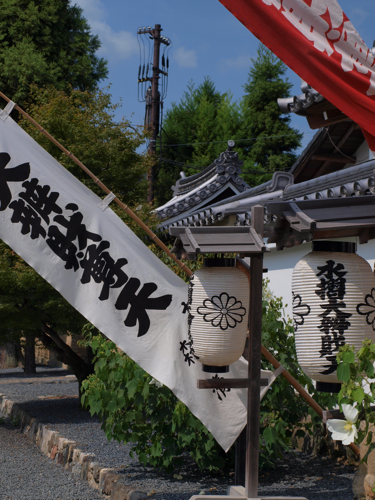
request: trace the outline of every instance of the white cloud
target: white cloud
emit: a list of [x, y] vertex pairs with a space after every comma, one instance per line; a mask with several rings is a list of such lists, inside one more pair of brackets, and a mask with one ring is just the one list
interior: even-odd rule
[[173, 59], [177, 61], [177, 64], [181, 67], [185, 67], [189, 68], [196, 67], [197, 65], [197, 58], [196, 54], [194, 50], [188, 50], [183, 47], [182, 47], [175, 49], [173, 55]]
[[351, 21], [355, 27], [362, 24], [367, 18], [368, 16], [368, 12], [363, 9], [359, 8], [353, 8], [348, 15]]
[[109, 25], [104, 22], [96, 21], [91, 21], [90, 24], [92, 33], [98, 35], [102, 45], [98, 52], [108, 58], [114, 56], [116, 56], [121, 59], [126, 59], [136, 54], [138, 55], [139, 51], [138, 44], [135, 36], [131, 32], [123, 31], [115, 32]]
[[239, 55], [235, 58], [227, 59], [220, 59], [219, 64], [220, 68], [224, 70], [229, 69], [238, 69], [249, 68], [251, 64], [251, 57], [248, 55]]
[[101, 0], [73, 0], [71, 3], [79, 6], [84, 11], [84, 15], [87, 19], [101, 21], [105, 15], [105, 10]]
[[139, 50], [136, 35], [127, 31], [114, 31], [106, 21], [105, 23], [106, 13], [102, 0], [73, 0], [73, 2], [83, 9], [83, 14], [90, 26], [92, 34], [98, 35], [101, 42], [101, 47], [98, 51], [98, 54], [107, 58], [126, 59], [134, 55], [138, 55]]

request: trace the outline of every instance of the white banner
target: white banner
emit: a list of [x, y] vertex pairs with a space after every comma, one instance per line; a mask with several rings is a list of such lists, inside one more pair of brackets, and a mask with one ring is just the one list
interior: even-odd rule
[[[170, 388], [174, 393], [211, 432], [220, 445], [227, 451], [246, 424], [246, 391], [237, 389], [225, 390], [200, 390], [196, 388], [198, 378], [208, 378], [202, 371], [201, 364], [193, 358], [188, 332], [186, 305], [188, 298], [188, 286], [157, 258], [111, 210], [103, 206], [102, 200], [76, 179], [40, 146], [10, 118], [0, 121], [0, 237], [58, 291], [66, 298], [68, 302], [152, 376]], [[241, 360], [232, 366], [228, 377], [247, 377], [247, 362]]]

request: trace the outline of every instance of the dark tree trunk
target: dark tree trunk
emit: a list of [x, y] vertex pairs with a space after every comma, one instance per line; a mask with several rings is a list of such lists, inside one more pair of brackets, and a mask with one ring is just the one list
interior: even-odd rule
[[24, 373], [27, 374], [35, 374], [36, 372], [35, 349], [35, 337], [27, 335], [25, 344], [24, 349]]
[[41, 327], [41, 331], [38, 335], [39, 339], [46, 348], [52, 349], [55, 353], [58, 360], [70, 366], [70, 367], [77, 378], [79, 386], [79, 396], [81, 402], [81, 387], [82, 383], [90, 374], [94, 372], [94, 367], [92, 363], [92, 358], [87, 363], [65, 343], [57, 333], [51, 328], [47, 324], [43, 323]]

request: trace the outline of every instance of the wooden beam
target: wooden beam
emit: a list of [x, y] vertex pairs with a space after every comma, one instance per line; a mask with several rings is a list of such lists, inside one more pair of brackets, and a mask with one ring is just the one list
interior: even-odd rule
[[[340, 148], [346, 141], [357, 127], [357, 124], [353, 122], [345, 133], [336, 145], [331, 151], [332, 154], [336, 154], [338, 153], [337, 149], [341, 149]], [[319, 177], [324, 170], [327, 166], [329, 162], [324, 162], [323, 164], [315, 175], [315, 177]]]
[[[322, 413], [322, 419], [324, 423], [327, 423], [327, 420], [332, 419], [345, 419], [345, 418], [344, 414], [338, 409], [334, 409], [336, 410], [323, 410]], [[371, 411], [375, 411], [375, 406], [371, 404], [370, 409]], [[359, 419], [362, 419], [360, 418], [364, 416], [360, 413], [359, 415]]]
[[311, 129], [316, 129], [324, 127], [345, 121], [351, 120], [348, 116], [342, 113], [340, 115], [325, 119], [323, 115], [324, 114], [318, 115], [311, 115], [306, 117], [309, 125]]
[[353, 157], [343, 156], [339, 154], [314, 154], [311, 159], [313, 160], [330, 162], [341, 163], [345, 164], [350, 163], [355, 164], [357, 160]]
[[[224, 379], [219, 378], [215, 379], [197, 379], [197, 389], [211, 389], [218, 388], [216, 389], [236, 388], [241, 389], [249, 387], [250, 382], [248, 378], [244, 379], [240, 378]], [[260, 386], [265, 387], [268, 385], [268, 379], [263, 377], [260, 381]]]
[[[247, 438], [246, 459], [245, 492], [246, 498], [258, 498], [259, 449], [260, 417], [260, 385], [261, 363], [261, 343], [262, 321], [262, 283], [263, 261], [263, 254], [252, 254], [250, 260], [250, 290], [249, 313], [249, 349], [248, 372], [249, 383], [247, 402]], [[251, 210], [251, 224], [253, 229], [263, 238], [264, 206], [254, 206]]]

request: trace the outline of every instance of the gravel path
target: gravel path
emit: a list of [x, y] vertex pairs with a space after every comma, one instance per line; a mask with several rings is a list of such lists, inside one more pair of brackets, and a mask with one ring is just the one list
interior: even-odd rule
[[[38, 373], [30, 384], [30, 378], [24, 377], [20, 369], [0, 370], [0, 392], [20, 404], [25, 411], [67, 438], [76, 441], [82, 451], [94, 453], [98, 462], [104, 466], [115, 468], [117, 473], [123, 475], [123, 483], [153, 495], [156, 500], [187, 500], [193, 495], [204, 491], [207, 494], [225, 494], [227, 487], [234, 484], [234, 471], [225, 477], [213, 477], [201, 472], [187, 459], [184, 467], [169, 475], [141, 466], [137, 460], [132, 460], [129, 455], [130, 445], [121, 445], [115, 442], [108, 443], [97, 419], [80, 410], [78, 406], [78, 385], [65, 370], [43, 368], [37, 368]], [[261, 471], [259, 493], [263, 495], [304, 496], [309, 500], [353, 500], [351, 484], [355, 468], [351, 466], [336, 463], [324, 457], [311, 457], [299, 452], [290, 452], [277, 462], [274, 471]], [[35, 447], [32, 453], [37, 453], [35, 460], [38, 464], [45, 463], [53, 471], [61, 470], [62, 477], [66, 478], [66, 489], [59, 494], [53, 483], [63, 486], [63, 480], [53, 478], [48, 482], [53, 496], [48, 496], [48, 489], [33, 492], [33, 496], [13, 496], [14, 500], [48, 499], [65, 500], [93, 498], [103, 498], [95, 490], [91, 490], [91, 497], [77, 489], [71, 497], [72, 485], [78, 488], [77, 479], [40, 453], [38, 449], [18, 433], [18, 440], [25, 447]], [[3, 459], [9, 441], [16, 439], [17, 432], [9, 426], [0, 426], [0, 484], [3, 485], [4, 464]], [[19, 458], [14, 458], [14, 463], [18, 462], [23, 471], [18, 474], [25, 477], [25, 483], [33, 477], [34, 471], [32, 459], [28, 458], [22, 463], [22, 452]], [[0, 500], [11, 498], [10, 496], [1, 496], [4, 492], [0, 488]], [[9, 486], [18, 476], [14, 476], [11, 482], [6, 481]], [[23, 484], [20, 479], [20, 493]], [[12, 449], [11, 443], [8, 449]], [[15, 383], [17, 377], [19, 382]]]
[[32, 443], [13, 426], [10, 422], [0, 425], [0, 500], [7, 500], [90, 500], [104, 500], [98, 492], [89, 487], [88, 483], [79, 479], [63, 469], [40, 452], [36, 445]]

